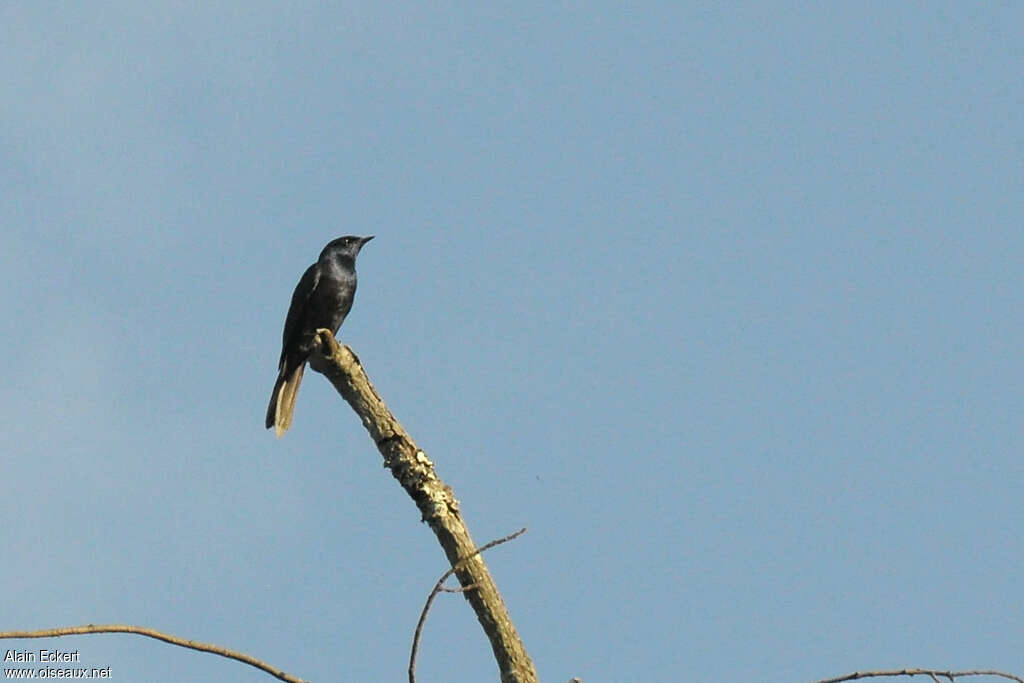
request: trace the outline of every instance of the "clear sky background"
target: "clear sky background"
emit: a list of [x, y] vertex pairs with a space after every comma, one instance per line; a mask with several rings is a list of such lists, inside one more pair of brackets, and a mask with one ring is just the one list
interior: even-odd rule
[[[0, 630], [114, 621], [141, 624], [247, 651], [310, 681], [402, 681], [415, 619], [445, 557], [356, 418], [321, 376], [307, 372], [292, 429], [280, 442], [263, 428], [288, 300], [300, 274], [334, 236], [376, 234], [359, 258], [360, 292], [340, 335], [359, 355], [380, 393], [455, 490], [478, 543], [527, 527], [529, 533], [486, 557], [544, 681], [810, 681], [859, 669], [992, 667], [1024, 674], [1022, 262], [1024, 258], [1024, 11], [1020, 3], [873, 3], [700, 5], [673, 3], [81, 3], [7, 2], [0, 5], [0, 195], [3, 365]], [[4, 647], [79, 649], [85, 666], [111, 666], [116, 681], [271, 681], [249, 667], [128, 635], [0, 643]], [[443, 595], [430, 615], [420, 660], [420, 681], [497, 680], [490, 648], [463, 598]]]

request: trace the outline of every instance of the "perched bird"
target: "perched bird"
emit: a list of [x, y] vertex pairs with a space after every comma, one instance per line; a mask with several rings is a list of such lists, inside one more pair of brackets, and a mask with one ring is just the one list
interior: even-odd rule
[[355, 260], [360, 250], [372, 237], [344, 236], [331, 241], [325, 246], [316, 262], [307, 268], [295, 289], [285, 322], [278, 374], [266, 415], [266, 428], [274, 427], [277, 437], [281, 437], [291, 424], [295, 400], [302, 378], [306, 362], [312, 350], [317, 328], [328, 328], [336, 335], [352, 306], [357, 283]]

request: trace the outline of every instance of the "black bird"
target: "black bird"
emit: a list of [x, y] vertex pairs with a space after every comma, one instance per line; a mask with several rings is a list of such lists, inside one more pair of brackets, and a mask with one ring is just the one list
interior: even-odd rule
[[317, 262], [308, 267], [295, 288], [285, 322], [278, 375], [266, 414], [266, 428], [274, 427], [277, 437], [281, 437], [291, 424], [295, 401], [307, 360], [312, 350], [317, 328], [328, 328], [336, 335], [352, 306], [357, 283], [355, 260], [360, 250], [373, 236], [364, 237], [346, 236], [331, 241], [323, 249]]

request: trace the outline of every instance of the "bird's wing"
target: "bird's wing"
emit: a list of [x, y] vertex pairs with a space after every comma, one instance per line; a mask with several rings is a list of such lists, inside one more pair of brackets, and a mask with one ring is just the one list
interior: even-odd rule
[[290, 342], [303, 315], [308, 300], [319, 283], [320, 277], [320, 270], [317, 263], [313, 263], [305, 272], [295, 288], [285, 322], [282, 343], [282, 352], [279, 362], [279, 369], [283, 367], [287, 350], [291, 346]]

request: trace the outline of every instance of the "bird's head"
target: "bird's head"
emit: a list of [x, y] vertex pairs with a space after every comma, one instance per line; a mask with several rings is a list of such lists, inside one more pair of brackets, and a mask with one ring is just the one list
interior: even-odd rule
[[354, 260], [356, 256], [365, 243], [371, 240], [374, 236], [361, 237], [355, 236], [345, 236], [333, 240], [326, 245], [320, 255], [320, 260], [336, 257], [347, 257]]

